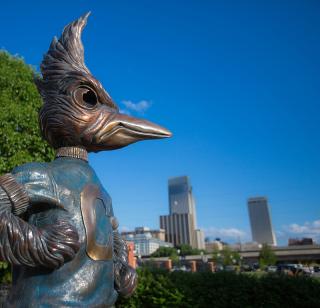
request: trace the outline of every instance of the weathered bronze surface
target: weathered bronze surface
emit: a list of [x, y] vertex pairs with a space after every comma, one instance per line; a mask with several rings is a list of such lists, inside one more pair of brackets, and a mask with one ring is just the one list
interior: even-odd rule
[[103, 202], [103, 197], [100, 192], [99, 187], [92, 184], [86, 185], [81, 193], [81, 210], [86, 233], [86, 240], [87, 244], [86, 249], [88, 256], [94, 260], [108, 260], [112, 259], [113, 254], [112, 243], [112, 234], [110, 233], [108, 237], [107, 243], [105, 245], [101, 245], [96, 242], [96, 214], [94, 204], [97, 199]]
[[84, 53], [80, 37], [87, 20], [88, 14], [66, 26], [60, 39], [54, 38], [47, 53], [44, 58], [40, 68], [44, 79], [36, 81], [44, 103], [39, 115], [41, 128], [44, 136], [52, 146], [56, 148], [68, 146], [82, 146], [88, 151], [110, 150], [120, 148], [140, 140], [162, 138], [171, 136], [170, 132], [159, 126], [145, 120], [138, 119], [119, 113], [119, 109], [97, 79], [93, 77], [84, 62]]
[[0, 259], [10, 262], [13, 266], [13, 286], [6, 307], [111, 307], [119, 295], [130, 296], [136, 287], [137, 277], [135, 270], [128, 265], [126, 245], [118, 233], [118, 222], [114, 216], [111, 199], [88, 162], [87, 152], [117, 149], [141, 140], [170, 137], [171, 133], [164, 128], [147, 121], [120, 114], [119, 109], [97, 79], [94, 78], [84, 63], [84, 53], [80, 35], [90, 14], [86, 14], [65, 27], [60, 39], [54, 38], [41, 64], [42, 79], [37, 79], [36, 83], [44, 103], [39, 114], [40, 127], [44, 137], [57, 151], [56, 159], [49, 163], [30, 163], [15, 168], [11, 173], [0, 177]]

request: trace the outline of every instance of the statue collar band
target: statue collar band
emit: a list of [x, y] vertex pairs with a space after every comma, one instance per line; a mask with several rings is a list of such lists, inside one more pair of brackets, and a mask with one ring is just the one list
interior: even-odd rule
[[88, 155], [87, 151], [83, 148], [79, 147], [61, 147], [57, 149], [56, 154], [56, 158], [63, 157], [69, 157], [83, 160], [87, 162], [88, 162]]

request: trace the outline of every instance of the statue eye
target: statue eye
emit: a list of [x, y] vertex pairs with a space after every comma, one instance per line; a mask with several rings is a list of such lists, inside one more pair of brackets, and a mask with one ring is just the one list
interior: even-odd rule
[[96, 94], [95, 91], [94, 91], [88, 87], [78, 87], [74, 92], [74, 97], [76, 101], [78, 104], [83, 105], [88, 108], [92, 108], [96, 106], [98, 102], [98, 99]]

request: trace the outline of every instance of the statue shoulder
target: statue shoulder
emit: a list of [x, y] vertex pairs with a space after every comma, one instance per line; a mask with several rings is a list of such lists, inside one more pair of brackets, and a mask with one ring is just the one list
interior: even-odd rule
[[45, 178], [49, 176], [48, 167], [49, 163], [35, 162], [30, 162], [32, 163], [28, 163], [15, 167], [11, 172], [15, 177], [22, 184], [30, 179]]
[[26, 190], [30, 199], [31, 203], [39, 203], [41, 202], [58, 204], [58, 201], [56, 185], [54, 178], [51, 171], [51, 163], [45, 163], [33, 162], [31, 163], [23, 164], [13, 169], [12, 174], [18, 183], [22, 184]]

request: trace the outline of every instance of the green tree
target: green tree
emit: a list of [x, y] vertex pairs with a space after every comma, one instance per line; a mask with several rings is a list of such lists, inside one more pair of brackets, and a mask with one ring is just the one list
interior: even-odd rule
[[240, 258], [240, 254], [236, 251], [232, 251], [229, 247], [225, 246], [222, 250], [216, 250], [214, 251], [212, 256], [213, 260], [216, 264], [224, 265], [225, 266], [239, 264]]
[[151, 254], [151, 257], [166, 257], [177, 256], [178, 254], [176, 249], [172, 247], [159, 247], [156, 251]]
[[[190, 245], [186, 244], [180, 244], [182, 245], [178, 245], [176, 248], [172, 247], [159, 247], [155, 252], [151, 254], [151, 257], [172, 257], [180, 255], [180, 256], [195, 255], [199, 255], [201, 252], [201, 250], [192, 248]], [[179, 250], [179, 254], [178, 252]]]
[[273, 265], [275, 264], [277, 260], [276, 256], [274, 252], [268, 244], [263, 244], [263, 245], [259, 254], [259, 262], [260, 268], [265, 268], [266, 266]]
[[174, 253], [170, 255], [169, 258], [172, 262], [173, 265], [175, 266], [179, 265], [180, 261], [179, 256], [176, 254]]
[[0, 51], [0, 106], [1, 110], [0, 117], [0, 174], [11, 171], [16, 166], [27, 162], [36, 161], [49, 161], [53, 159], [54, 155], [53, 149], [42, 139], [38, 124], [38, 111], [42, 104], [40, 96], [33, 81], [35, 72], [30, 66], [26, 65], [22, 59], [12, 56], [4, 51]]
[[[26, 65], [22, 59], [12, 56], [4, 51], [0, 51], [0, 148], [0, 175], [4, 173], [9, 172], [16, 166], [27, 162], [36, 161], [51, 161], [54, 157], [54, 150], [42, 139], [38, 125], [38, 111], [42, 103], [39, 95], [33, 80], [35, 72], [30, 66]], [[0, 283], [8, 283], [11, 279], [11, 270], [9, 265], [4, 262], [0, 262]]]
[[175, 247], [181, 252], [179, 253], [181, 256], [194, 255], [199, 255], [201, 252], [201, 250], [193, 248], [190, 245], [186, 244], [182, 244]]
[[216, 249], [215, 249], [212, 254], [212, 258], [213, 262], [217, 265], [222, 265], [223, 263], [223, 258], [220, 250]]

